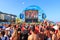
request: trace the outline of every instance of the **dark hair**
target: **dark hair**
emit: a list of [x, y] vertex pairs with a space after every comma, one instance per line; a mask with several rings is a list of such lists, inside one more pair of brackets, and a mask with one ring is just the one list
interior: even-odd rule
[[11, 25], [10, 23], [8, 27], [11, 27]]
[[16, 28], [16, 25], [14, 25], [14, 28]]
[[50, 31], [55, 32], [55, 29], [53, 28], [51, 28]]
[[21, 29], [19, 27], [17, 31], [21, 31]]
[[5, 34], [5, 31], [1, 31], [1, 33], [4, 37]]
[[59, 29], [60, 31], [60, 26]]
[[35, 29], [35, 27], [36, 26], [32, 25], [31, 29], [34, 33]]
[[48, 28], [47, 26], [46, 30], [50, 30], [49, 26]]

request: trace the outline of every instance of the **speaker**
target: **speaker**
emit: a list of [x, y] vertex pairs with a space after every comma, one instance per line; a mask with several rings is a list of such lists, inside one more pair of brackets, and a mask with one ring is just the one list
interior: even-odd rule
[[42, 14], [42, 18], [45, 19], [46, 17], [46, 16], [43, 12]]
[[20, 19], [23, 19], [24, 18], [24, 14], [20, 14]]

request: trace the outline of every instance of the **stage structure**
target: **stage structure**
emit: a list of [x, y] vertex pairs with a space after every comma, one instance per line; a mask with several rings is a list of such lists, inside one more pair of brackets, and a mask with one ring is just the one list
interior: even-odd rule
[[26, 22], [37, 22], [41, 20], [44, 20], [46, 17], [46, 15], [40, 7], [35, 5], [31, 5], [33, 6], [30, 6], [26, 8], [25, 7], [25, 11], [24, 9], [22, 13], [20, 13], [20, 19], [22, 19]]

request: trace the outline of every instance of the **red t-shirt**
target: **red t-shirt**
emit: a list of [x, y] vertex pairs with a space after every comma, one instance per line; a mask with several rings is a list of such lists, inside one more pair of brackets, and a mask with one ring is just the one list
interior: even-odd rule
[[35, 32], [36, 34], [39, 33], [39, 28], [37, 27], [35, 27]]
[[24, 31], [25, 29], [23, 26], [21, 30]]

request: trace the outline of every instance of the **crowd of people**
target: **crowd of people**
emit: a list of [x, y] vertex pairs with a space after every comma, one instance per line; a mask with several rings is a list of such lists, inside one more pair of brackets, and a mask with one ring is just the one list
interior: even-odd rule
[[[46, 21], [44, 21], [38, 24], [34, 23], [35, 24], [28, 24], [24, 23], [16, 24], [12, 23], [10, 24], [6, 24], [0, 25], [0, 40], [60, 40], [60, 24], [53, 24]], [[54, 26], [57, 25], [58, 29], [55, 29]]]

